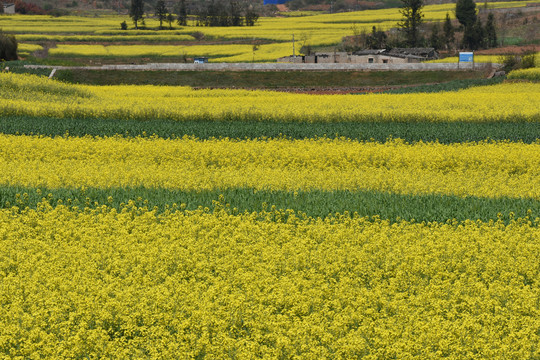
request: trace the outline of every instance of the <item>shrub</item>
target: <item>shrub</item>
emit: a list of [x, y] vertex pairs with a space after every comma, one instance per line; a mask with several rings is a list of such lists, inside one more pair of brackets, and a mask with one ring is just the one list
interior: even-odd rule
[[531, 52], [523, 55], [521, 59], [521, 68], [523, 69], [534, 68], [536, 65], [536, 54], [535, 52]]
[[520, 60], [519, 56], [513, 55], [502, 55], [499, 59], [499, 63], [501, 63], [505, 72], [508, 72], [512, 70], [517, 69], [519, 68]]
[[7, 34], [3, 33], [0, 28], [0, 60], [8, 61], [13, 60], [19, 59], [17, 53], [18, 45], [16, 38], [12, 35]]
[[48, 12], [48, 14], [54, 17], [58, 17], [65, 16], [69, 15], [69, 12], [67, 10], [63, 9], [52, 9], [52, 10]]
[[121, 30], [126, 30], [128, 29], [128, 25], [127, 25], [126, 21], [124, 21], [119, 25], [121, 26]]
[[201, 31], [196, 31], [191, 34], [193, 37], [194, 38], [198, 41], [200, 41], [204, 39], [205, 37], [204, 33], [200, 32]]
[[512, 70], [534, 68], [536, 65], [536, 52], [527, 52], [520, 56], [518, 55], [507, 55], [501, 56], [499, 62], [502, 64], [505, 71], [508, 72]]

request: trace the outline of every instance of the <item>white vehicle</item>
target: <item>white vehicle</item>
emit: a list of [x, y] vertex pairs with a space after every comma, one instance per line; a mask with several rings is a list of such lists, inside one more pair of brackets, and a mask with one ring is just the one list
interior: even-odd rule
[[194, 63], [197, 64], [201, 64], [208, 63], [208, 58], [204, 57], [198, 57], [194, 58]]

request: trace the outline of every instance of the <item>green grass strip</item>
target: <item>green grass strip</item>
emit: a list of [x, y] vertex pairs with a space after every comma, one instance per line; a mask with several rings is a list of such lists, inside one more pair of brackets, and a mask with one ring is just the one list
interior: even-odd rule
[[205, 207], [212, 209], [217, 201], [223, 204], [230, 204], [231, 209], [236, 208], [238, 212], [252, 211], [260, 211], [264, 208], [271, 209], [273, 205], [278, 210], [291, 209], [311, 217], [325, 217], [331, 214], [348, 212], [352, 214], [356, 212], [362, 216], [377, 216], [394, 221], [400, 219], [422, 221], [445, 221], [451, 219], [462, 221], [469, 219], [487, 221], [502, 218], [508, 220], [511, 216], [522, 217], [529, 215], [533, 217], [540, 216], [540, 201], [531, 199], [512, 199], [506, 198], [494, 199], [437, 195], [403, 195], [371, 191], [324, 191], [320, 190], [291, 192], [283, 191], [257, 191], [247, 188], [242, 188], [205, 191], [183, 191], [160, 189], [136, 188], [90, 189], [39, 189], [22, 187], [0, 186], [0, 207], [7, 208], [14, 206], [35, 208], [38, 203], [45, 199], [53, 206], [60, 203], [81, 208], [107, 205], [120, 209], [132, 199], [137, 206], [152, 208], [156, 206], [160, 212], [176, 204], [179, 209], [185, 203], [185, 209], [190, 210]]
[[423, 85], [406, 87], [384, 91], [384, 93], [391, 94], [423, 93], [434, 93], [441, 92], [456, 91], [473, 87], [499, 84], [503, 82], [505, 78], [503, 77], [497, 77], [490, 79], [475, 79], [455, 80], [444, 83]]
[[483, 72], [479, 71], [374, 71], [370, 72], [360, 71], [136, 71], [62, 70], [57, 72], [56, 79], [71, 83], [98, 85], [114, 85], [118, 84], [143, 85], [164, 85], [202, 87], [275, 89], [284, 88], [318, 89], [323, 88], [361, 88], [383, 86], [402, 86], [418, 84], [447, 82], [453, 80], [476, 79], [483, 77]]
[[481, 141], [485, 139], [534, 142], [540, 137], [540, 123], [491, 122], [487, 123], [462, 122], [442, 123], [420, 122], [414, 123], [392, 122], [381, 122], [363, 123], [357, 122], [303, 123], [220, 121], [174, 121], [166, 120], [144, 121], [130, 121], [99, 119], [92, 120], [20, 117], [0, 117], [0, 133], [8, 134], [58, 136], [62, 136], [68, 133], [72, 136], [113, 136], [119, 134], [127, 136], [145, 136], [156, 135], [161, 138], [171, 138], [189, 135], [203, 139], [224, 137], [242, 139], [286, 137], [296, 139], [320, 137], [325, 136], [329, 138], [342, 137], [359, 140], [384, 142], [390, 137], [403, 139], [409, 142], [428, 141], [438, 141], [442, 143], [455, 143], [473, 141]]

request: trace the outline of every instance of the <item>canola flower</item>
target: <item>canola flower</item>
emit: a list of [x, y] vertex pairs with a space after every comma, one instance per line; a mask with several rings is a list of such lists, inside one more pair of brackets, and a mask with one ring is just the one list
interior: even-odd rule
[[260, 61], [274, 61], [279, 57], [287, 55], [290, 51], [291, 46], [287, 43], [281, 43], [277, 44], [266, 44], [260, 45], [258, 50], [254, 54], [253, 45], [248, 44], [226, 45], [188, 45], [184, 46], [172, 45], [112, 45], [108, 46], [100, 45], [60, 45], [56, 48], [50, 49], [49, 54], [53, 56], [72, 57], [92, 57], [96, 56], [107, 57], [131, 57], [152, 56], [156, 57], [203, 56], [207, 56], [211, 57], [211, 62], [243, 62], [255, 60]]
[[19, 43], [18, 46], [18, 54], [23, 56], [28, 55], [33, 52], [36, 51], [41, 50], [44, 48], [40, 45], [27, 43]]
[[62, 35], [40, 34], [20, 34], [16, 36], [19, 41], [44, 41], [67, 42], [120, 42], [124, 41], [129, 42], [160, 41], [190, 41], [194, 40], [193, 36], [186, 34], [171, 34], [167, 32], [166, 36], [161, 33], [150, 35], [143, 31], [137, 34], [137, 32], [129, 32], [129, 35], [125, 35], [125, 31], [116, 35], [87, 35], [83, 34], [79, 35]]
[[105, 206], [92, 210], [78, 210], [44, 203], [36, 210], [0, 209], [0, 356], [8, 358], [174, 358], [178, 357], [220, 359], [235, 356], [239, 358], [364, 359], [400, 358], [415, 359], [465, 358], [470, 359], [535, 359], [540, 357], [539, 336], [540, 219], [518, 219], [505, 226], [501, 221], [428, 223], [401, 222], [392, 224], [385, 220], [339, 216], [323, 220], [297, 217], [289, 211], [286, 222], [278, 220], [287, 213], [271, 211], [233, 215], [225, 210], [157, 213], [129, 204], [118, 212]]
[[257, 190], [371, 190], [404, 194], [438, 194], [495, 198], [499, 197], [540, 199], [540, 143], [487, 142], [444, 145], [436, 143], [419, 143], [410, 145], [398, 140], [383, 143], [367, 142], [340, 139], [272, 140], [257, 139], [244, 141], [224, 139], [199, 140], [186, 137], [180, 139], [138, 138], [86, 138], [0, 135], [0, 185], [56, 188], [116, 188], [135, 187], [176, 189], [189, 191], [240, 188], [251, 188]]
[[424, 121], [442, 122], [461, 121], [483, 122], [496, 121], [540, 121], [540, 85], [536, 83], [506, 83], [490, 86], [476, 87], [458, 91], [437, 93], [342, 95], [313, 95], [284, 93], [268, 91], [226, 90], [195, 90], [188, 87], [158, 86], [95, 86], [69, 85], [36, 76], [12, 74], [0, 74], [0, 111], [5, 116], [23, 116], [91, 119], [98, 118], [133, 120], [152, 120], [157, 119], [180, 120], [191, 120], [284, 121], [325, 122], [350, 121], [401, 121], [405, 122]]
[[540, 67], [535, 67], [537, 68], [521, 69], [512, 71], [508, 74], [507, 78], [510, 79], [523, 80], [540, 81]]

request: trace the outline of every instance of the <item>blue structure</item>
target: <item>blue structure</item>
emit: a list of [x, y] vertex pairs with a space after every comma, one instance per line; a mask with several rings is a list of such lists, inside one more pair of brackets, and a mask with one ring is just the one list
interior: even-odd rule
[[459, 62], [474, 62], [474, 56], [473, 52], [460, 52], [459, 55]]
[[264, 5], [271, 4], [283, 4], [291, 0], [264, 0]]

